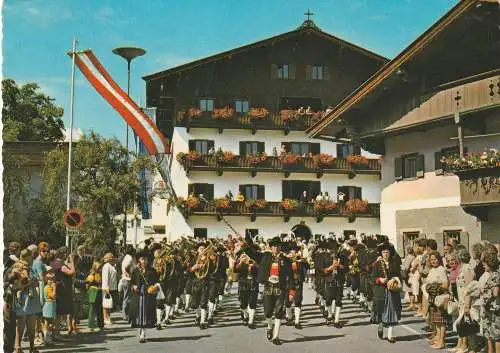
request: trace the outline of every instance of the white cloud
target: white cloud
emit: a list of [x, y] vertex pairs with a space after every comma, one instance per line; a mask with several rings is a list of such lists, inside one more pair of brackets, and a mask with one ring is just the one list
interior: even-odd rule
[[195, 60], [198, 58], [188, 57], [184, 56], [173, 53], [166, 53], [158, 55], [154, 60], [154, 63], [163, 66], [161, 67], [169, 68], [178, 66]]
[[14, 1], [4, 5], [4, 16], [13, 16], [22, 20], [26, 20], [32, 24], [41, 28], [46, 28], [53, 24], [69, 20], [73, 18], [73, 15], [67, 5], [53, 1], [49, 2], [40, 0], [28, 0], [24, 1]]

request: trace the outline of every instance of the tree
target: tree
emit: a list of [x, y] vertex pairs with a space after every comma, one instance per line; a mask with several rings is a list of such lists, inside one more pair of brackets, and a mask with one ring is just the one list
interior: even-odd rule
[[[154, 171], [157, 166], [149, 156], [140, 156], [136, 158], [116, 139], [106, 139], [93, 132], [85, 136], [75, 145], [72, 166], [71, 205], [83, 211], [85, 220], [80, 232], [82, 241], [93, 248], [112, 249], [119, 233], [119, 223], [115, 220], [127, 209], [131, 209], [134, 201], [138, 201], [140, 193], [141, 181], [137, 174], [143, 169]], [[65, 149], [59, 148], [47, 154], [43, 175], [44, 183], [43, 199], [51, 211], [52, 217], [57, 228], [63, 229], [62, 218], [66, 208], [67, 154]]]
[[3, 106], [2, 111], [3, 133], [3, 139], [6, 141], [60, 141], [63, 137], [62, 129], [64, 128], [63, 122], [61, 118], [63, 115], [63, 108], [54, 104], [54, 99], [46, 95], [39, 91], [39, 86], [35, 83], [28, 83], [19, 87], [13, 79], [6, 79], [2, 81], [2, 90]]

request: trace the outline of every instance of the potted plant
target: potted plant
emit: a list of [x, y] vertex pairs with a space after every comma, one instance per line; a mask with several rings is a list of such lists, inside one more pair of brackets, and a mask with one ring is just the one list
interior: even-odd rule
[[314, 165], [318, 168], [327, 168], [331, 167], [334, 163], [336, 158], [326, 153], [320, 153], [322, 154], [317, 154], [312, 157]]
[[262, 153], [251, 154], [247, 154], [245, 157], [246, 162], [250, 165], [253, 166], [261, 165], [265, 163], [267, 160], [268, 155], [264, 152], [260, 152]]
[[267, 118], [269, 114], [269, 111], [264, 107], [252, 107], [254, 108], [250, 108], [248, 112], [248, 117], [252, 120], [263, 120]]
[[261, 210], [266, 208], [267, 206], [267, 201], [264, 199], [259, 199], [253, 200], [255, 199], [250, 199], [245, 201], [245, 207], [250, 208], [256, 210]]
[[202, 111], [200, 108], [192, 107], [187, 110], [187, 117], [193, 119], [195, 119], [201, 117], [202, 113]]
[[188, 209], [194, 209], [198, 208], [201, 204], [201, 203], [200, 199], [194, 196], [190, 195], [190, 197], [189, 195], [186, 201], [186, 204]]
[[232, 164], [236, 162], [237, 160], [237, 156], [230, 151], [223, 151], [221, 154], [220, 151], [217, 155], [218, 159], [218, 162], [224, 164]]
[[212, 119], [215, 120], [231, 120], [234, 114], [234, 109], [230, 107], [226, 107], [222, 108], [214, 109], [212, 115]]
[[227, 198], [217, 198], [215, 199], [214, 200], [215, 208], [218, 210], [227, 210], [231, 209], [232, 205], [231, 200]]
[[178, 152], [176, 155], [176, 160], [180, 163], [184, 163], [186, 161], [187, 155], [186, 153], [182, 152]]
[[287, 109], [283, 109], [280, 111], [280, 115], [281, 119], [285, 122], [289, 122], [297, 119], [298, 115], [296, 110]]
[[187, 160], [192, 161], [192, 162], [197, 161], [201, 159], [201, 154], [199, 152], [192, 150], [193, 151], [189, 151], [186, 156]]
[[350, 163], [352, 167], [356, 169], [360, 169], [365, 168], [369, 166], [369, 161], [366, 157], [359, 155], [354, 155], [352, 154], [345, 157], [345, 160]]
[[446, 166], [448, 170], [457, 171], [463, 171], [480, 169], [487, 168], [493, 168], [500, 167], [500, 153], [498, 153], [496, 149], [489, 148], [491, 149], [486, 149], [481, 153], [468, 153], [461, 157], [459, 155], [443, 156], [440, 161]]
[[283, 199], [285, 200], [281, 201], [281, 205], [283, 209], [283, 210], [288, 212], [297, 210], [299, 208], [299, 204], [298, 200], [294, 199]]
[[346, 202], [345, 207], [346, 212], [350, 214], [365, 213], [368, 211], [368, 201], [359, 199], [351, 199]]
[[331, 213], [336, 209], [337, 205], [335, 201], [331, 200], [321, 200], [315, 203], [315, 210], [320, 213], [327, 213], [325, 214]]

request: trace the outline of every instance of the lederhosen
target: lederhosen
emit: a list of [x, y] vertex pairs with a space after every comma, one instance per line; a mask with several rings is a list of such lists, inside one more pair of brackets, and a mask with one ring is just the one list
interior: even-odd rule
[[258, 265], [254, 264], [236, 263], [234, 268], [234, 272], [239, 274], [238, 283], [238, 293], [240, 304], [240, 309], [246, 309], [248, 305], [252, 309], [256, 309], [259, 290], [259, 284], [257, 279], [258, 271]]
[[302, 306], [303, 296], [303, 284], [305, 280], [305, 274], [307, 270], [307, 264], [303, 261], [295, 261], [291, 263], [292, 270], [292, 274], [290, 284], [290, 289], [289, 294], [293, 294], [294, 298], [293, 302], [289, 300], [289, 296], [286, 297], [286, 307], [288, 308], [292, 306], [292, 302], [296, 308], [300, 308]]
[[287, 295], [290, 284], [291, 272], [291, 264], [288, 258], [281, 255], [277, 255], [275, 256], [270, 253], [264, 253], [259, 264], [259, 282], [264, 284], [263, 300], [264, 308], [264, 314], [266, 318], [270, 318], [274, 315], [275, 319], [283, 319], [284, 315], [285, 299]]
[[175, 269], [175, 276], [176, 280], [175, 293], [175, 298], [179, 297], [183, 294], [185, 285], [184, 274], [184, 269], [179, 257], [176, 258]]
[[357, 254], [356, 254], [349, 259], [349, 275], [351, 279], [351, 288], [353, 292], [357, 292], [360, 288], [360, 267], [359, 258]]
[[219, 258], [219, 264], [217, 273], [216, 278], [217, 276], [217, 295], [223, 295], [227, 279], [227, 270], [229, 266], [229, 261], [226, 255], [220, 255]]
[[[207, 309], [208, 305], [208, 275], [200, 279], [195, 275], [192, 282], [192, 297], [191, 308], [196, 310], [199, 306], [202, 309]], [[210, 273], [210, 267], [212, 267], [212, 273], [213, 271], [213, 265], [214, 264], [210, 263], [209, 271]]]
[[368, 301], [372, 301], [373, 299], [373, 284], [375, 280], [373, 276], [372, 271], [373, 267], [376, 262], [378, 255], [377, 251], [373, 249], [368, 249], [365, 256], [366, 256], [365, 263], [366, 283], [365, 281], [366, 289], [366, 296]]
[[164, 293], [165, 297], [164, 303], [168, 305], [174, 305], [176, 300], [176, 273], [175, 275], [176, 269], [176, 260], [174, 260], [165, 263], [164, 271], [165, 275], [161, 283], [162, 289]]
[[[208, 300], [213, 303], [215, 303], [218, 293], [218, 263], [217, 266], [212, 262], [210, 262], [209, 270], [207, 275], [208, 283], [207, 282], [208, 288]], [[220, 260], [216, 259], [217, 263]]]
[[196, 259], [193, 257], [187, 259], [184, 265], [184, 274], [185, 272], [184, 279], [184, 293], [187, 294], [191, 295], [192, 293], [192, 288], [195, 276], [195, 274], [189, 270], [191, 267], [195, 265]]
[[325, 278], [323, 273], [323, 269], [320, 264], [325, 253], [318, 251], [314, 254], [313, 260], [315, 269], [315, 284], [316, 292], [324, 298], [325, 296]]

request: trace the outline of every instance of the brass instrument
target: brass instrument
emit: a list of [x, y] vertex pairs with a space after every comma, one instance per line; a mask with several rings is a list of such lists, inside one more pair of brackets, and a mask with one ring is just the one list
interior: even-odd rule
[[210, 264], [210, 257], [215, 254], [215, 252], [216, 248], [211, 243], [210, 245], [206, 247], [203, 251], [198, 254], [198, 257], [196, 263], [199, 267], [196, 271], [195, 269], [195, 274], [198, 279], [201, 279], [206, 277], [208, 273]]

